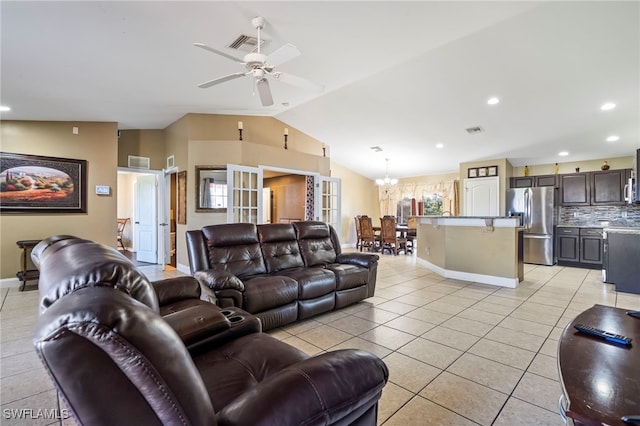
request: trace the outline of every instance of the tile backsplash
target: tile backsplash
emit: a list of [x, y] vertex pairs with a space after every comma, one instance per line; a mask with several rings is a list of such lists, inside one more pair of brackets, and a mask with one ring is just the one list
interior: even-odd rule
[[628, 205], [624, 206], [560, 206], [558, 212], [558, 224], [576, 225], [585, 224], [596, 224], [600, 221], [622, 221], [634, 223], [640, 225], [640, 205]]

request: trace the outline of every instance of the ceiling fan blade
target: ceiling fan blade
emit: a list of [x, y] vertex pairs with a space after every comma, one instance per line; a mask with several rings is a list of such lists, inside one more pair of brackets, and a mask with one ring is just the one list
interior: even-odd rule
[[288, 43], [273, 52], [267, 56], [267, 62], [270, 66], [274, 67], [289, 61], [303, 54], [292, 44]]
[[235, 62], [242, 64], [245, 64], [242, 59], [228, 54], [210, 47], [202, 43], [194, 43], [194, 46], [201, 48], [210, 52], [214, 53], [232, 60]]
[[270, 106], [274, 104], [273, 99], [269, 85], [267, 80], [264, 78], [257, 81], [257, 89], [263, 106]]
[[218, 84], [238, 78], [242, 77], [246, 75], [246, 73], [245, 73], [239, 72], [241, 73], [236, 73], [217, 78], [216, 79], [205, 82], [198, 85], [198, 87], [203, 88], [207, 88], [212, 86]]
[[282, 82], [288, 84], [296, 86], [305, 89], [315, 91], [324, 91], [324, 86], [294, 75], [289, 74], [280, 72], [274, 72], [273, 77]]

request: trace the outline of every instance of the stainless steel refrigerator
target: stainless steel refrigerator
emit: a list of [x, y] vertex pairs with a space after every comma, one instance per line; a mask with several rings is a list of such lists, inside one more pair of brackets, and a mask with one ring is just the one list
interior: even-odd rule
[[554, 187], [536, 187], [532, 188], [522, 188], [508, 189], [506, 196], [506, 210], [508, 216], [520, 216], [521, 224], [524, 229], [524, 263], [554, 265], [554, 239], [553, 235], [554, 227], [554, 209], [555, 191]]

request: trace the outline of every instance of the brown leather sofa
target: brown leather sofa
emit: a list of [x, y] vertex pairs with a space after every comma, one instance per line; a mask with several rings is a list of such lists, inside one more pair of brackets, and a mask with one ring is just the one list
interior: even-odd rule
[[[184, 277], [152, 283], [116, 249], [67, 235], [44, 240], [34, 249], [32, 257], [40, 270], [40, 314], [34, 338], [34, 346], [57, 389], [78, 424], [95, 425], [314, 425], [375, 425], [377, 420], [377, 404], [389, 374], [385, 364], [376, 356], [360, 350], [341, 350], [310, 357], [297, 349], [250, 327], [241, 328], [243, 323], [261, 324], [255, 318], [239, 309], [226, 312], [212, 303], [194, 297], [197, 292], [194, 279]], [[221, 334], [227, 337], [217, 340], [209, 338]]]
[[324, 222], [306, 221], [289, 224], [261, 224], [238, 223], [206, 226], [199, 230], [187, 231], [186, 236], [191, 273], [207, 289], [212, 290], [220, 306], [237, 306], [261, 319], [264, 331], [322, 313], [341, 308], [374, 295], [379, 257], [375, 254], [357, 253], [342, 253], [336, 230]]

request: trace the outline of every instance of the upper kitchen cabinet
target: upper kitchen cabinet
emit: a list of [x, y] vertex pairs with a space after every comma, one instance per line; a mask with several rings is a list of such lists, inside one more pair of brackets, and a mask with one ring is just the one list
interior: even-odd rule
[[591, 175], [591, 205], [625, 205], [624, 193], [624, 189], [626, 182], [627, 170], [609, 170], [611, 171], [593, 172]]
[[559, 175], [559, 205], [564, 206], [612, 205], [624, 205], [624, 187], [628, 177], [629, 171], [625, 169], [619, 170], [599, 171], [591, 172]]
[[555, 187], [557, 183], [556, 179], [558, 175], [550, 175], [527, 176], [521, 177], [512, 177], [510, 180], [510, 187], [513, 188], [544, 187], [549, 186]]
[[586, 206], [590, 205], [591, 185], [590, 173], [577, 173], [573, 174], [563, 174], [558, 176], [559, 182], [559, 204], [562, 206]]

